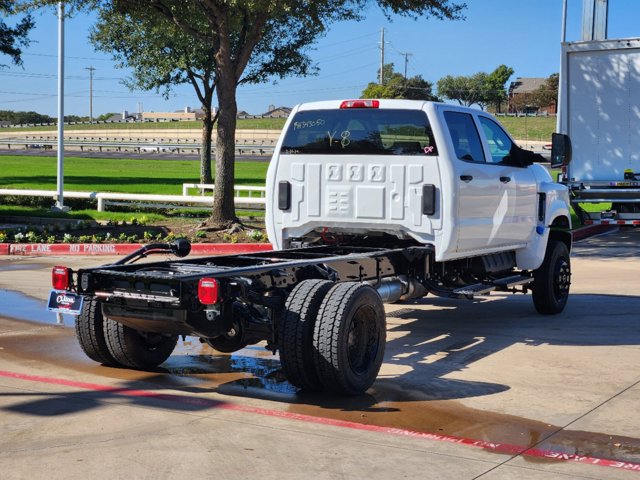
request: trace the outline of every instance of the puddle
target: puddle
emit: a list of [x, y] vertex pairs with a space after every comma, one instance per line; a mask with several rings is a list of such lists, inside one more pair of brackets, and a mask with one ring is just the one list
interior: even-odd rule
[[20, 262], [11, 261], [10, 263], [0, 261], [0, 272], [17, 271], [31, 270], [35, 270], [40, 269], [47, 266], [43, 264], [31, 263], [27, 264]]
[[[18, 292], [8, 290], [0, 289], [0, 315], [15, 319], [31, 321], [50, 325], [58, 323], [56, 314], [47, 310], [47, 302], [44, 300], [38, 300]], [[74, 326], [74, 317], [70, 315], [63, 315], [64, 326]]]

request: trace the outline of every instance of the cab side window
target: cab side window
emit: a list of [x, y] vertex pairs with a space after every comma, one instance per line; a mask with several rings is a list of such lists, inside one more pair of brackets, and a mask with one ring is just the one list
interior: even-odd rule
[[472, 115], [465, 113], [450, 111], [445, 111], [444, 115], [447, 126], [452, 139], [456, 155], [458, 159], [482, 163], [486, 162], [482, 145], [479, 134], [474, 122]]
[[479, 119], [481, 126], [487, 140], [491, 155], [490, 163], [501, 163], [505, 161], [505, 157], [508, 157], [513, 147], [513, 142], [499, 125], [489, 118], [480, 116]]

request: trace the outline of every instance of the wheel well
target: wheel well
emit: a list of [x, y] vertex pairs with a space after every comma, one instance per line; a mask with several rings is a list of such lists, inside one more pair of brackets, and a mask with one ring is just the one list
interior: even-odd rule
[[569, 251], [571, 250], [572, 240], [572, 235], [570, 229], [570, 222], [567, 216], [559, 216], [554, 219], [550, 227], [551, 228], [550, 232], [549, 239], [557, 240], [561, 241], [566, 244]]

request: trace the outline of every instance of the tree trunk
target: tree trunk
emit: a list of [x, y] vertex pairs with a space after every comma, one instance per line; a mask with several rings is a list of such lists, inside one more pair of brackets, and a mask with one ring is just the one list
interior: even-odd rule
[[237, 108], [236, 97], [237, 85], [233, 78], [228, 76], [223, 78], [219, 75], [217, 92], [218, 104], [220, 109], [217, 122], [216, 161], [214, 201], [212, 214], [207, 223], [213, 227], [224, 228], [239, 222], [235, 212], [234, 198], [235, 168], [235, 139]]
[[213, 182], [212, 175], [211, 164], [213, 120], [211, 108], [211, 101], [208, 106], [203, 105], [204, 114], [202, 131], [200, 159], [200, 183], [205, 184], [210, 184]]

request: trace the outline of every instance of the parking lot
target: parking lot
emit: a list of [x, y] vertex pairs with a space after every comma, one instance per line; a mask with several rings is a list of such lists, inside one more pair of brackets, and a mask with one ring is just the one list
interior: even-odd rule
[[257, 345], [228, 356], [190, 338], [181, 341], [173, 356], [157, 370], [143, 372], [105, 367], [86, 359], [75, 339], [71, 318], [60, 327], [43, 303], [50, 288], [50, 266], [64, 264], [74, 268], [109, 262], [105, 257], [0, 257], [0, 478], [235, 478], [500, 479], [611, 479], [640, 478], [640, 241], [640, 230], [625, 230], [575, 243], [572, 256], [573, 280], [570, 301], [562, 315], [545, 317], [535, 313], [530, 295], [493, 295], [475, 303], [433, 297], [387, 306], [387, 351], [379, 379], [364, 397], [345, 398], [299, 393], [282, 378], [277, 357]]

